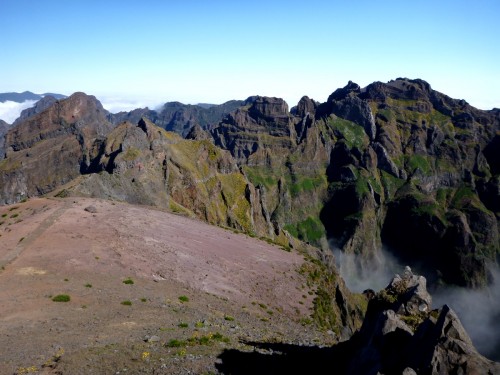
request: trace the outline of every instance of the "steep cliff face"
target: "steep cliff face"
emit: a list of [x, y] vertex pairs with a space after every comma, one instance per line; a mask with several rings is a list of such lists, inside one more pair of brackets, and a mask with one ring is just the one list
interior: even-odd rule
[[317, 245], [325, 241], [323, 226], [319, 219], [319, 213], [326, 195], [327, 181], [325, 171], [327, 166], [331, 135], [329, 129], [320, 125], [312, 127], [316, 104], [305, 96], [294, 111], [304, 117], [294, 116], [288, 112], [288, 105], [280, 98], [252, 97], [247, 100], [247, 105], [230, 114], [215, 128], [211, 131], [217, 146], [229, 150], [248, 178], [258, 190], [264, 216], [269, 219], [276, 234], [284, 229], [297, 238]]
[[2, 160], [5, 156], [4, 144], [5, 142], [5, 136], [9, 128], [9, 124], [2, 120], [0, 120], [0, 160]]
[[52, 191], [57, 187], [72, 180], [80, 174], [86, 167], [87, 154], [95, 139], [102, 137], [109, 132], [112, 126], [106, 119], [106, 112], [95, 98], [81, 93], [76, 93], [67, 99], [56, 102], [44, 111], [10, 128], [5, 137], [6, 158], [0, 162], [0, 191], [1, 203], [13, 203], [27, 197], [41, 194]]
[[[489, 201], [483, 198], [484, 187], [494, 185], [496, 180], [494, 166], [499, 156], [488, 153], [500, 124], [497, 113], [477, 110], [463, 101], [452, 99], [432, 90], [426, 81], [399, 79], [386, 84], [376, 83], [359, 92], [351, 91], [342, 99], [338, 96], [333, 100], [332, 111], [344, 105], [338, 102], [352, 101], [353, 94], [364, 103], [351, 120], [362, 127], [371, 141], [358, 149], [352, 148], [349, 155], [364, 155], [355, 162], [346, 161], [344, 167], [355, 168], [358, 176], [352, 184], [341, 177], [331, 180], [339, 185], [334, 188], [333, 200], [339, 194], [343, 194], [354, 185], [358, 188], [357, 205], [369, 203], [366, 210], [359, 210], [362, 217], [355, 225], [363, 224], [367, 213], [376, 213], [368, 234], [379, 239], [405, 260], [430, 262], [447, 282], [471, 286], [484, 285], [488, 278], [485, 262], [494, 261], [499, 249], [497, 219], [492, 203], [499, 199], [491, 196]], [[328, 228], [339, 233], [342, 226], [341, 245], [349, 251], [352, 246], [352, 240], [356, 234], [366, 232], [366, 226], [351, 235], [354, 226], [343, 216], [343, 225]], [[352, 250], [362, 252], [371, 250], [364, 241]], [[327, 222], [335, 210], [324, 210], [324, 217]], [[364, 112], [368, 105], [372, 113]], [[373, 117], [376, 131], [373, 131]]]
[[230, 151], [251, 182], [264, 192], [263, 208], [275, 228], [286, 228], [293, 236], [326, 247], [326, 239], [344, 251], [359, 254], [363, 262], [372, 262], [382, 245], [388, 246], [399, 257], [408, 262], [422, 262], [430, 265], [427, 270], [431, 278], [466, 286], [481, 286], [488, 282], [487, 262], [496, 262], [499, 249], [497, 222], [499, 208], [498, 181], [499, 166], [498, 157], [500, 110], [482, 111], [472, 107], [462, 100], [455, 100], [433, 90], [428, 83], [420, 80], [397, 79], [388, 83], [377, 82], [363, 89], [353, 82], [333, 93], [325, 103], [318, 104], [305, 96], [289, 114], [284, 101], [274, 98], [249, 97], [248, 104], [225, 118], [212, 132], [216, 145]]

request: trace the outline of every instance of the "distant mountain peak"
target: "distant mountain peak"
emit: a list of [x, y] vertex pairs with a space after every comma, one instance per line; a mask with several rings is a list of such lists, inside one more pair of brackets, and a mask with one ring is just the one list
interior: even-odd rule
[[20, 103], [31, 100], [37, 101], [48, 95], [52, 96], [57, 99], [63, 99], [67, 97], [67, 96], [60, 94], [52, 93], [36, 94], [30, 91], [25, 91], [21, 93], [15, 92], [0, 93], [0, 102], [5, 102], [10, 101]]

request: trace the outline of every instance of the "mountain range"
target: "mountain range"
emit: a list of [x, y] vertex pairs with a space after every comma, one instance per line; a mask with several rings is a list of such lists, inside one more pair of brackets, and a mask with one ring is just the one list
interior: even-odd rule
[[[400, 78], [387, 83], [376, 82], [363, 88], [352, 82], [334, 91], [323, 104], [304, 96], [292, 110], [281, 98], [253, 96], [245, 100], [210, 106], [185, 105], [177, 102], [167, 103], [157, 111], [146, 108], [114, 114], [108, 113], [96, 98], [82, 93], [76, 93], [65, 99], [46, 97], [9, 127], [0, 123], [4, 141], [0, 163], [0, 204], [11, 204], [49, 193], [59, 197], [79, 197], [98, 198], [158, 207], [265, 239], [288, 249], [295, 249], [306, 244], [327, 253], [334, 249], [354, 256], [355, 274], [364, 276], [380, 266], [384, 248], [401, 262], [410, 265], [425, 275], [431, 285], [452, 285], [469, 288], [484, 288], [494, 282], [492, 271], [500, 259], [499, 225], [500, 211], [500, 109], [485, 111], [436, 91], [424, 80]], [[339, 330], [347, 326], [354, 332], [356, 325], [340, 312], [342, 320], [321, 322], [326, 329]], [[405, 369], [399, 364], [385, 368]]]
[[67, 97], [65, 95], [52, 93], [36, 94], [30, 91], [25, 91], [21, 93], [14, 92], [0, 93], [0, 102], [13, 101], [13, 102], [22, 103], [26, 101], [37, 101], [41, 99], [46, 96], [51, 96], [57, 99], [63, 99]]

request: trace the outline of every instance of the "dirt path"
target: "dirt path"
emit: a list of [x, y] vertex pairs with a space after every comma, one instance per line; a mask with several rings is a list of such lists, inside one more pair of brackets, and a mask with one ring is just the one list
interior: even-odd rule
[[69, 207], [69, 201], [65, 201], [63, 205], [56, 210], [48, 217], [44, 219], [38, 226], [38, 227], [28, 234], [22, 241], [18, 242], [14, 249], [10, 251], [4, 255], [0, 258], [0, 267], [4, 267], [15, 260], [21, 253], [24, 249], [28, 247], [59, 218]]

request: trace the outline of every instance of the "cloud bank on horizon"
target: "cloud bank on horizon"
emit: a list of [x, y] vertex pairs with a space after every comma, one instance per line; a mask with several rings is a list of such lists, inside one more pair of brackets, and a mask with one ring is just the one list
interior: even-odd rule
[[12, 101], [0, 102], [0, 119], [3, 120], [9, 124], [12, 124], [19, 116], [21, 112], [25, 109], [32, 107], [36, 102], [35, 100], [30, 100], [19, 103]]

